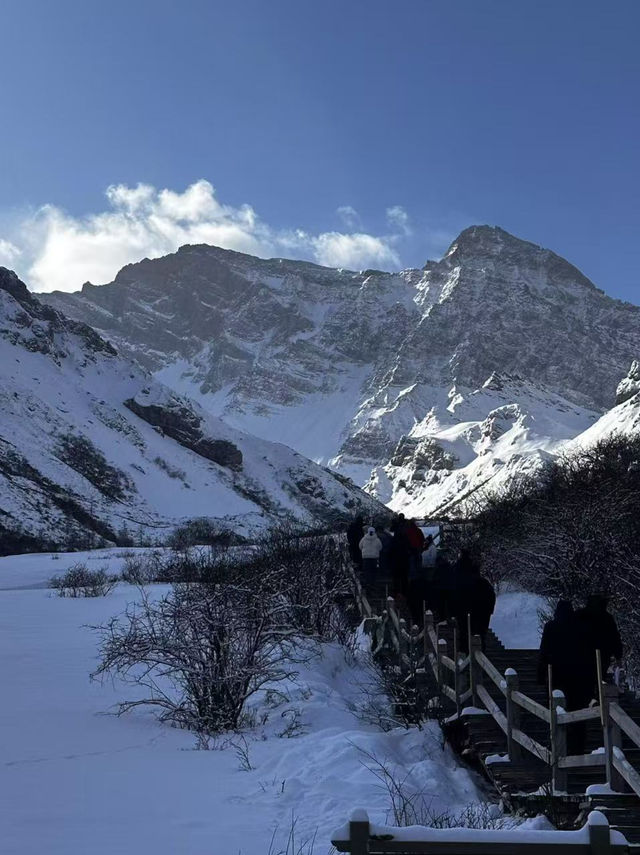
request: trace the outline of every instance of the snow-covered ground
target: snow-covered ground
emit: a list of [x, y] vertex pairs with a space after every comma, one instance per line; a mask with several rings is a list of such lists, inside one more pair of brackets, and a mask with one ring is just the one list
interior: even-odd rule
[[540, 643], [541, 630], [539, 612], [545, 609], [546, 603], [544, 598], [532, 593], [508, 590], [498, 594], [495, 610], [491, 620], [491, 627], [505, 646], [509, 648], [522, 648], [537, 649]]
[[[20, 556], [0, 559], [0, 682], [4, 701], [0, 706], [0, 802], [3, 855], [84, 855], [220, 853], [224, 855], [267, 855], [274, 834], [273, 854], [285, 849], [291, 824], [295, 821], [298, 844], [316, 834], [315, 855], [327, 853], [331, 831], [343, 822], [355, 806], [366, 806], [373, 822], [389, 821], [389, 798], [368, 765], [363, 750], [402, 770], [413, 790], [422, 792], [435, 813], [458, 810], [483, 798], [472, 776], [443, 744], [435, 721], [422, 730], [397, 728], [385, 734], [350, 711], [362, 701], [361, 687], [372, 679], [364, 655], [349, 659], [340, 647], [325, 644], [321, 656], [303, 668], [288, 687], [289, 700], [274, 709], [262, 702], [258, 711], [270, 714], [265, 724], [245, 734], [250, 770], [245, 771], [240, 753], [231, 745], [213, 750], [197, 750], [194, 735], [161, 725], [150, 715], [139, 711], [121, 718], [105, 714], [130, 691], [119, 684], [90, 682], [89, 674], [97, 664], [97, 638], [90, 626], [107, 621], [137, 595], [135, 589], [122, 583], [108, 598], [62, 600], [43, 587], [49, 577], [79, 560], [117, 572], [124, 550], [106, 550], [89, 554]], [[292, 739], [282, 735], [294, 718], [300, 722]]]
[[64, 574], [69, 568], [78, 563], [86, 564], [89, 570], [102, 570], [111, 575], [120, 575], [129, 556], [141, 555], [164, 551], [163, 549], [133, 548], [118, 548], [62, 553], [34, 553], [0, 557], [0, 590], [48, 588], [51, 577]]

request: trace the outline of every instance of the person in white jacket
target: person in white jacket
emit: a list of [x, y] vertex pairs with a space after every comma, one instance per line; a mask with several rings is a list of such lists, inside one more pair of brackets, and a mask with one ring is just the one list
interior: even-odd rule
[[382, 544], [373, 527], [369, 527], [367, 531], [360, 541], [359, 545], [363, 561], [363, 583], [366, 587], [374, 583], [377, 575], [379, 555], [382, 549]]

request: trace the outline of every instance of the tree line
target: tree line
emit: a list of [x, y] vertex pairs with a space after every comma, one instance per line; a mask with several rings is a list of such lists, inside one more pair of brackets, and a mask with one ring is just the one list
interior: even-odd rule
[[506, 490], [484, 494], [467, 503], [466, 512], [474, 524], [467, 530], [470, 541], [481, 556], [484, 570], [496, 582], [513, 582], [523, 589], [546, 596], [550, 602], [563, 598], [579, 606], [589, 595], [601, 594], [607, 597], [617, 618], [629, 657], [627, 663], [636, 678], [640, 676], [640, 438], [614, 434], [589, 447], [578, 447], [550, 461], [538, 471], [515, 480]]

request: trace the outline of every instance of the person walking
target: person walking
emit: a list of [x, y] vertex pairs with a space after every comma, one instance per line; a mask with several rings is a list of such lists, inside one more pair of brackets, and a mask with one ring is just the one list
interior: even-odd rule
[[[562, 598], [557, 604], [553, 618], [544, 625], [539, 652], [537, 676], [539, 684], [548, 685], [548, 669], [551, 665], [552, 690], [562, 690], [565, 697], [566, 709], [570, 711], [587, 708], [595, 693], [595, 655], [589, 646], [585, 621], [574, 611], [572, 603], [568, 600]], [[586, 734], [586, 726], [583, 721], [569, 725], [567, 733], [567, 751], [569, 755], [583, 754], [585, 750]]]
[[366, 590], [371, 591], [375, 583], [378, 569], [378, 561], [380, 553], [382, 549], [382, 544], [373, 527], [369, 527], [366, 533], [360, 541], [359, 546], [362, 558], [362, 583]]
[[394, 598], [406, 599], [408, 592], [410, 561], [410, 544], [407, 537], [406, 524], [403, 514], [399, 514], [392, 522], [391, 527], [393, 534], [393, 539], [391, 551], [392, 575], [392, 587]]
[[423, 532], [418, 526], [415, 519], [410, 519], [406, 526], [406, 535], [409, 545], [410, 560], [409, 575], [409, 580], [415, 580], [421, 575], [422, 563], [422, 553], [425, 542], [425, 538]]
[[392, 568], [392, 563], [391, 558], [393, 543], [393, 536], [382, 523], [376, 526], [376, 533], [382, 545], [382, 548], [379, 557], [379, 565], [380, 575], [386, 582], [390, 579]]
[[469, 548], [461, 547], [458, 557], [451, 569], [447, 583], [447, 595], [446, 599], [447, 613], [447, 618], [455, 618], [458, 624], [459, 632], [459, 639], [463, 632], [466, 640], [467, 632], [466, 628], [467, 622], [467, 617], [472, 599], [470, 591], [474, 576], [479, 570]]
[[364, 521], [362, 515], [358, 514], [354, 519], [347, 529], [347, 539], [350, 557], [352, 562], [359, 571], [362, 566], [362, 558], [359, 544], [364, 535]]
[[433, 578], [429, 593], [428, 603], [428, 607], [432, 610], [437, 621], [441, 621], [446, 619], [451, 616], [450, 604], [451, 596], [453, 573], [453, 568], [445, 552], [439, 550], [436, 555], [433, 573]]
[[608, 610], [608, 598], [603, 594], [592, 594], [587, 597], [586, 605], [575, 613], [582, 626], [582, 632], [585, 638], [585, 642], [591, 652], [592, 668], [595, 680], [597, 680], [596, 651], [600, 651], [603, 678], [605, 678], [610, 667], [621, 661], [623, 654], [623, 646], [615, 619]]
[[459, 646], [461, 650], [469, 652], [469, 623], [472, 635], [479, 635], [481, 639], [482, 649], [486, 647], [486, 636], [489, 628], [491, 617], [495, 609], [496, 597], [495, 590], [487, 578], [481, 575], [480, 567], [468, 550], [462, 550], [456, 569], [456, 573], [454, 593], [454, 612], [458, 625]]

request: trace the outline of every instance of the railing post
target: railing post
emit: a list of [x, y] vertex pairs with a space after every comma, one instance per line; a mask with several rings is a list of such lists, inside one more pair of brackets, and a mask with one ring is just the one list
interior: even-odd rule
[[398, 652], [400, 675], [402, 676], [406, 670], [405, 658], [408, 657], [408, 645], [406, 635], [406, 621], [402, 617], [399, 621], [398, 640]]
[[519, 744], [513, 737], [513, 730], [520, 728], [520, 710], [517, 704], [513, 700], [512, 693], [519, 690], [519, 680], [516, 670], [509, 668], [505, 670], [506, 690], [506, 706], [507, 728], [507, 749], [510, 761], [515, 762], [521, 758], [521, 749]]
[[369, 818], [367, 812], [362, 809], [357, 809], [351, 814], [349, 825], [349, 838], [351, 847], [350, 850], [351, 855], [368, 855], [369, 849]]
[[460, 674], [458, 661], [459, 653], [459, 632], [457, 619], [453, 618], [453, 649], [454, 671], [454, 685], [455, 699], [456, 713], [459, 719], [461, 710], [460, 699]]
[[472, 694], [472, 703], [474, 707], [478, 707], [477, 686], [482, 684], [482, 670], [477, 661], [476, 657], [476, 653], [482, 649], [481, 638], [479, 635], [472, 635], [470, 642], [470, 650], [469, 654], [470, 658], [470, 686]]
[[386, 610], [389, 618], [388, 623], [388, 630], [389, 648], [392, 653], [395, 649], [392, 638], [395, 633], [395, 624], [397, 620], [397, 613], [395, 607], [395, 599], [390, 595], [386, 600], [387, 608]]
[[567, 791], [567, 770], [559, 767], [559, 761], [567, 755], [566, 726], [558, 723], [558, 709], [566, 710], [566, 701], [563, 691], [553, 689], [550, 701], [550, 724], [552, 771], [552, 786], [554, 794]]
[[615, 748], [621, 748], [622, 742], [621, 730], [611, 717], [609, 711], [609, 705], [618, 700], [619, 690], [616, 685], [601, 683], [600, 688], [600, 697], [603, 728], [603, 740], [605, 751], [607, 785], [615, 792], [624, 792], [624, 780], [615, 767], [614, 762]]
[[380, 638], [379, 644], [380, 646], [380, 650], [383, 650], [388, 647], [387, 635], [388, 633], [389, 615], [387, 609], [383, 610], [381, 615]]
[[419, 627], [414, 623], [411, 628], [410, 637], [410, 657], [411, 669], [414, 674], [417, 670], [419, 665], [418, 644]]
[[389, 595], [386, 599], [387, 607], [387, 611], [391, 613], [392, 611], [395, 612], [395, 601], [393, 597]]
[[590, 851], [593, 855], [610, 855], [612, 849], [610, 833], [610, 827], [606, 817], [601, 811], [591, 811], [587, 819]]
[[[429, 610], [427, 610], [425, 605], [424, 611], [423, 624], [424, 637], [423, 635], [423, 647], [425, 658], [425, 667], [429, 660], [429, 656], [431, 641], [430, 633], [434, 627], [434, 618], [433, 613]], [[438, 651], [432, 651], [435, 653]]]
[[445, 669], [442, 661], [442, 657], [447, 655], [447, 643], [445, 639], [439, 637], [438, 641], [437, 662], [438, 678], [438, 686], [440, 694], [444, 694], [442, 690], [444, 683], [444, 673]]

